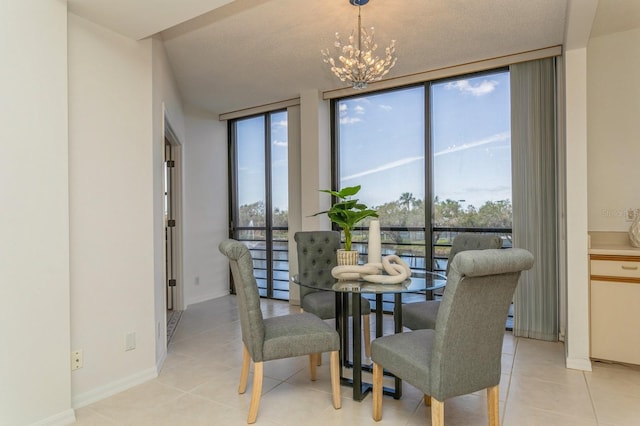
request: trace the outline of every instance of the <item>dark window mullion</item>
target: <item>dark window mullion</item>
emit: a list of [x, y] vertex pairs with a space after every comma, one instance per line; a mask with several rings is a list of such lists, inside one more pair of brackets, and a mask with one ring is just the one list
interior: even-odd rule
[[267, 297], [272, 299], [274, 295], [273, 286], [274, 288], [273, 273], [273, 232], [272, 195], [271, 184], [272, 180], [271, 147], [271, 114], [265, 112], [265, 192], [266, 196], [265, 205], [265, 239], [267, 274]]
[[430, 92], [431, 90], [431, 83], [427, 82], [424, 89], [425, 101], [425, 127], [425, 133], [424, 137], [425, 149], [425, 198], [424, 202], [425, 210], [425, 267], [427, 271], [432, 271], [434, 263], [433, 236], [433, 163], [431, 121], [431, 113], [432, 109]]

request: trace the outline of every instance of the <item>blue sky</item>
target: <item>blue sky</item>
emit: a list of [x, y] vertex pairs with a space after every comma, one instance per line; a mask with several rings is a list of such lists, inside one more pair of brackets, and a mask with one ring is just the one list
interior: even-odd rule
[[[433, 143], [433, 169], [434, 194], [441, 199], [465, 200], [461, 204], [480, 207], [484, 202], [511, 199], [509, 72], [500, 72], [433, 84], [431, 92], [431, 131]], [[340, 187], [362, 184], [359, 199], [372, 207], [398, 199], [402, 193], [409, 192], [419, 199], [424, 199], [425, 147], [425, 86], [410, 88], [342, 100], [339, 104], [339, 133], [341, 154]], [[249, 204], [264, 198], [264, 121], [262, 117], [238, 121], [238, 137], [243, 143], [238, 158], [240, 195], [239, 204]], [[287, 181], [287, 151], [286, 112], [272, 114], [271, 145], [274, 188], [283, 188]], [[287, 209], [287, 194], [283, 191], [274, 191], [274, 206]]]
[[[433, 84], [431, 92], [431, 131], [433, 143], [433, 169], [434, 194], [441, 199], [465, 200], [462, 205], [472, 204], [478, 207], [489, 200], [511, 199], [509, 84], [508, 72]], [[340, 102], [341, 186], [362, 185], [360, 199], [370, 205], [378, 205], [398, 199], [403, 192], [411, 192], [415, 198], [424, 199], [424, 174], [425, 166], [424, 137], [425, 131], [424, 86], [349, 99]]]

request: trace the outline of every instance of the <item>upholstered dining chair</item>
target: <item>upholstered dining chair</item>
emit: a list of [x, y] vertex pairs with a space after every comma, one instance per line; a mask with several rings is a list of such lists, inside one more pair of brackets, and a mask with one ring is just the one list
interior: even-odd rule
[[[293, 234], [297, 245], [298, 265], [298, 274], [299, 280], [314, 282], [321, 286], [329, 288], [337, 281], [331, 274], [331, 269], [337, 265], [336, 251], [340, 248], [340, 233], [336, 231], [300, 231]], [[300, 285], [300, 302], [302, 310], [316, 315], [322, 319], [336, 318], [335, 305], [335, 293], [331, 291], [316, 290]], [[370, 358], [370, 345], [371, 341], [370, 326], [370, 317], [371, 309], [369, 300], [361, 296], [361, 311], [363, 327], [363, 333], [365, 356]], [[352, 315], [351, 307], [349, 311]]]
[[513, 295], [522, 271], [532, 268], [534, 259], [531, 253], [523, 249], [514, 248], [502, 250], [494, 249], [459, 252], [454, 258], [449, 273], [448, 284], [439, 309], [435, 329], [418, 330], [381, 337], [372, 341], [373, 379], [373, 417], [377, 422], [382, 416], [382, 383], [383, 369], [406, 381], [424, 393], [426, 404], [431, 406], [431, 425], [438, 426], [444, 425], [444, 401], [449, 398], [487, 389], [489, 425], [499, 426], [499, 383], [501, 375], [501, 358], [506, 319]]
[[242, 394], [246, 391], [251, 359], [254, 363], [253, 386], [247, 422], [251, 424], [256, 421], [262, 387], [263, 371], [263, 362], [278, 359], [309, 355], [309, 361], [311, 380], [316, 380], [317, 353], [330, 352], [330, 369], [333, 407], [337, 409], [341, 407], [339, 361], [340, 338], [337, 332], [329, 325], [313, 314], [307, 313], [292, 314], [264, 319], [261, 310], [259, 293], [253, 271], [253, 262], [248, 248], [240, 242], [231, 239], [222, 241], [219, 245], [219, 250], [228, 257], [236, 289], [238, 310], [240, 318], [243, 346], [243, 358], [238, 392]]
[[[439, 300], [429, 300], [427, 301], [403, 304], [401, 307], [402, 311], [402, 325], [412, 330], [423, 329], [434, 329], [440, 302]], [[502, 246], [502, 239], [498, 236], [485, 234], [463, 233], [455, 237], [450, 250], [446, 271], [447, 277], [448, 275], [452, 261], [457, 253], [468, 250], [500, 249]]]

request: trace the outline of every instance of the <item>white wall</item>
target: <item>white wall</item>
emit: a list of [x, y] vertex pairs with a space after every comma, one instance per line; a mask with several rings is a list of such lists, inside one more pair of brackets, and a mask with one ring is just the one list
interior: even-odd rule
[[625, 210], [640, 208], [640, 192], [637, 185], [640, 180], [640, 168], [637, 163], [640, 156], [640, 82], [637, 78], [640, 74], [640, 28], [630, 31], [594, 38], [589, 41], [587, 65], [588, 69], [587, 81], [588, 93], [588, 143], [589, 231], [627, 231], [630, 225], [625, 219]]
[[227, 137], [226, 122], [221, 122], [213, 115], [185, 105], [186, 142], [183, 152], [184, 241], [184, 297], [187, 305], [229, 294], [228, 282], [229, 276], [228, 260], [218, 251], [218, 243], [228, 237], [228, 206]]
[[567, 300], [566, 361], [567, 367], [584, 370], [591, 370], [589, 354], [588, 254], [587, 231], [587, 161], [587, 111], [586, 88], [586, 47], [565, 52], [564, 64], [565, 62], [566, 134], [566, 192], [567, 218], [566, 229], [567, 251]]
[[301, 217], [302, 230], [331, 229], [331, 223], [326, 215], [311, 216], [319, 211], [328, 210], [331, 204], [331, 198], [318, 190], [331, 188], [331, 137], [330, 132], [331, 126], [329, 101], [322, 100], [321, 94], [316, 90], [308, 90], [301, 93], [300, 98], [300, 120], [301, 146], [300, 150], [301, 172]]
[[62, 1], [4, 0], [0, 4], [0, 126], [2, 130], [3, 165], [0, 169], [0, 221], [3, 225], [0, 264], [2, 275], [3, 314], [5, 321], [0, 352], [0, 424], [15, 426], [27, 425], [40, 421], [51, 424], [70, 423], [74, 418], [70, 397], [69, 262], [67, 105], [66, 20], [66, 3]]
[[[96, 25], [73, 14], [68, 14], [69, 114], [70, 257], [71, 261], [71, 349], [82, 349], [84, 353], [84, 368], [72, 372], [72, 393], [74, 406], [81, 406], [156, 376], [156, 334], [154, 297], [154, 237], [152, 105], [152, 40], [133, 41]], [[125, 351], [125, 335], [132, 332], [136, 333], [137, 346], [135, 350]]]
[[[166, 332], [166, 294], [164, 200], [163, 164], [164, 158], [164, 126], [167, 119], [179, 142], [183, 145], [186, 139], [184, 127], [184, 115], [181, 97], [160, 36], [154, 36], [152, 40], [152, 47], [153, 65], [152, 70], [153, 92], [153, 156], [152, 160], [153, 186], [153, 223], [154, 245], [154, 301], [156, 336], [156, 365], [160, 368], [167, 354]], [[185, 306], [174, 306], [175, 309], [183, 309]], [[177, 280], [182, 284], [182, 279], [178, 275]]]
[[565, 53], [566, 72], [567, 182], [567, 233], [567, 316], [567, 367], [590, 370], [589, 351], [588, 249], [587, 230], [608, 231], [626, 231], [629, 226], [622, 215], [626, 208], [640, 208], [640, 198], [636, 183], [640, 177], [640, 169], [634, 164], [640, 153], [640, 145], [636, 140], [640, 127], [636, 116], [640, 106], [640, 85], [636, 79], [640, 68], [640, 57], [634, 54], [640, 41], [640, 30], [634, 30], [589, 40], [588, 47], [571, 49]]

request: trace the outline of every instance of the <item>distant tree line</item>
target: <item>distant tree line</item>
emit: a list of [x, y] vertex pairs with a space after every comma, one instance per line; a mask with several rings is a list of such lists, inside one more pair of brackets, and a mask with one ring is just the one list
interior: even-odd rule
[[[506, 228], [512, 228], [512, 206], [510, 200], [488, 201], [478, 208], [470, 204], [464, 208], [460, 201], [448, 199], [441, 201], [437, 196], [434, 200], [433, 213], [433, 226], [450, 227]], [[376, 208], [379, 214], [382, 226], [401, 226], [406, 227], [423, 226], [425, 214], [425, 205], [423, 200], [417, 199], [410, 193], [402, 193], [398, 200], [386, 203]]]
[[[512, 206], [510, 200], [488, 201], [478, 208], [472, 205], [464, 207], [460, 201], [448, 199], [441, 201], [437, 196], [434, 200], [433, 219], [434, 226], [449, 227], [507, 228], [512, 228]], [[398, 200], [393, 201], [374, 207], [378, 213], [382, 227], [423, 227], [425, 220], [425, 204], [423, 200], [415, 198], [412, 193], [402, 193]], [[253, 203], [240, 206], [238, 226], [265, 227], [265, 206], [263, 201]], [[288, 211], [275, 208], [273, 212], [273, 227], [286, 227], [288, 223]], [[368, 226], [366, 220], [361, 226]]]

